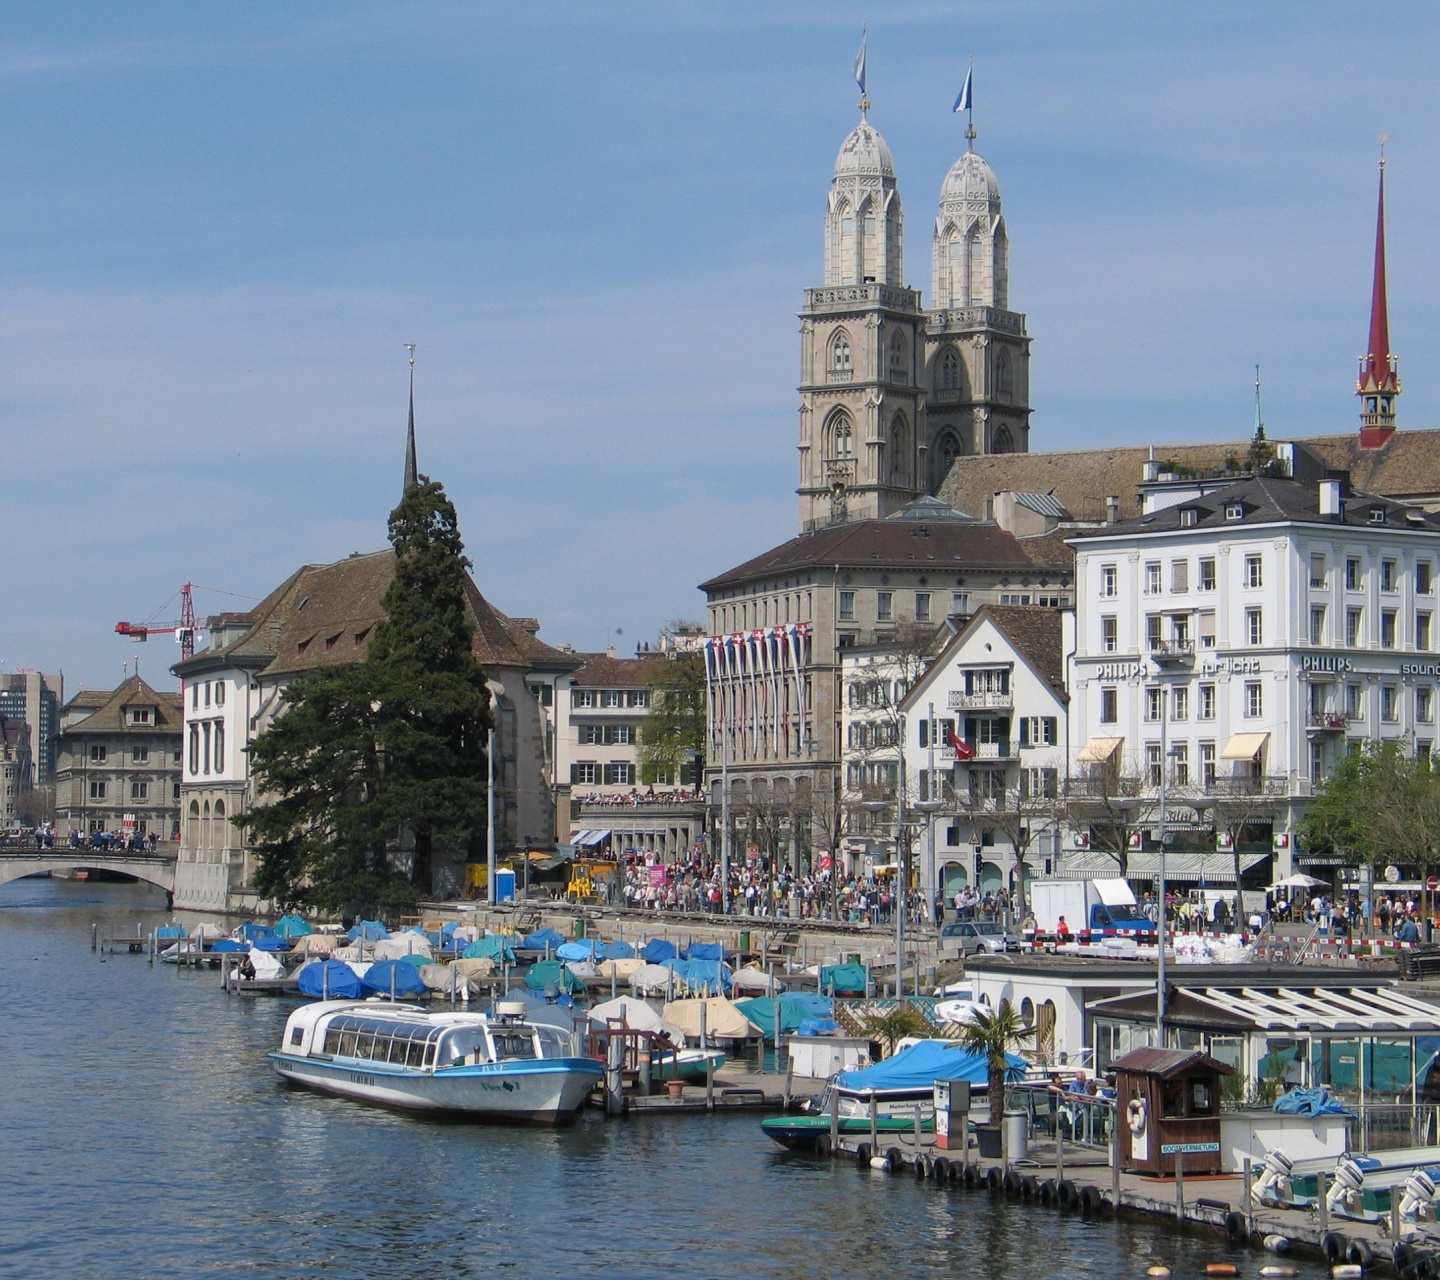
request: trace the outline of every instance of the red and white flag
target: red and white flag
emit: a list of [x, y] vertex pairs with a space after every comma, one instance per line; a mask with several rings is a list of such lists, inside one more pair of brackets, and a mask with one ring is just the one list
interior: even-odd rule
[[953, 728], [949, 728], [947, 732], [949, 743], [955, 753], [957, 760], [962, 761], [972, 759], [975, 754], [974, 749], [961, 739]]

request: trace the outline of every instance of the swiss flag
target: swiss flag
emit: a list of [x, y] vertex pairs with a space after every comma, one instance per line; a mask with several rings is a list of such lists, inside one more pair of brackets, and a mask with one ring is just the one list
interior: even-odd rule
[[947, 729], [949, 744], [955, 752], [957, 760], [962, 761], [972, 759], [975, 753], [973, 749], [958, 736], [954, 729]]

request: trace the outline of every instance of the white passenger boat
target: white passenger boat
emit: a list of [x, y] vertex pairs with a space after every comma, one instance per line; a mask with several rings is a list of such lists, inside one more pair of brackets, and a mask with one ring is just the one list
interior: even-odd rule
[[574, 1036], [560, 1027], [525, 1021], [523, 1002], [499, 1002], [494, 1015], [463, 1012], [430, 1013], [418, 1006], [375, 1001], [333, 1000], [302, 1006], [289, 1016], [280, 1049], [269, 1055], [277, 1072], [288, 1081], [320, 1091], [384, 1106], [436, 1113], [461, 1113], [478, 1118], [556, 1123], [571, 1120], [605, 1070], [601, 1061], [577, 1055]]

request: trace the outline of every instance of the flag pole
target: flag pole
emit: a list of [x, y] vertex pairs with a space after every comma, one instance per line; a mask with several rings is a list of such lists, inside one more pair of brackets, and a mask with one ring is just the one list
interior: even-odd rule
[[966, 136], [969, 150], [973, 151], [973, 143], [977, 135], [973, 125], [973, 53], [970, 58], [969, 69], [967, 76], [967, 125]]

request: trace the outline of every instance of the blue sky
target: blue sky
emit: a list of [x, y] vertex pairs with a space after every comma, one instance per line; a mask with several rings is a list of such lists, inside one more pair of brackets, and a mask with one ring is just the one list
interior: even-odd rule
[[[1357, 421], [1352, 379], [1366, 336], [1377, 135], [1388, 132], [1392, 336], [1405, 380], [1401, 427], [1437, 427], [1437, 246], [1437, 9], [1431, 4], [817, 3], [483, 5], [418, 3], [10, 6], [0, 36], [0, 459], [0, 667], [63, 668], [68, 688], [115, 684], [128, 657], [161, 682], [176, 649], [168, 640], [135, 647], [111, 633], [118, 618], [143, 619], [185, 580], [259, 597], [298, 565], [379, 547], [401, 478], [407, 341], [417, 341], [420, 462], [455, 498], [480, 587], [505, 612], [540, 616], [545, 639], [596, 649], [619, 627], [625, 646], [702, 607], [694, 584], [793, 533], [799, 305], [820, 277], [823, 203], [836, 150], [857, 116], [850, 68], [867, 21], [872, 119], [891, 143], [907, 218], [907, 281], [928, 290], [930, 226], [943, 174], [965, 143], [949, 107], [973, 53], [978, 147], [999, 174], [1011, 236], [1011, 304], [1029, 315], [1035, 448], [1239, 437], [1249, 432], [1254, 361], [1261, 360], [1272, 436], [1350, 431]], [[238, 603], [202, 593], [201, 613]]]

